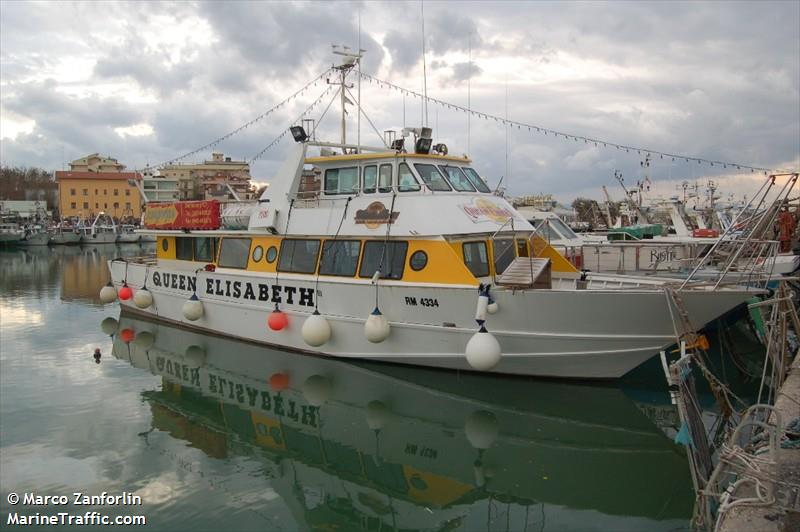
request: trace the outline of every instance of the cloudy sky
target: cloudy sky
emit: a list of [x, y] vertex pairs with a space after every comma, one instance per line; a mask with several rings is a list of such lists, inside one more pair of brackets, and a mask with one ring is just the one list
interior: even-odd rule
[[[333, 62], [332, 42], [358, 47], [360, 15], [364, 73], [422, 92], [422, 22], [420, 2], [331, 2], [299, 3], [245, 2], [77, 2], [36, 3], [0, 1], [0, 130], [3, 164], [60, 169], [65, 162], [96, 151], [113, 156], [131, 168], [167, 161], [210, 142], [264, 112], [326, 70]], [[424, 12], [428, 96], [466, 106], [469, 80], [472, 109], [525, 123], [644, 148], [764, 167], [796, 169], [800, 164], [800, 4], [796, 2], [426, 2]], [[642, 155], [514, 128], [472, 117], [469, 122], [469, 150], [477, 168], [494, 184], [502, 177], [512, 195], [547, 192], [567, 201], [579, 194], [600, 197], [604, 183], [614, 196], [622, 196], [612, 174], [619, 169], [629, 184], [640, 178]], [[655, 156], [650, 172], [657, 192], [671, 195], [682, 180], [705, 184], [710, 177], [719, 181], [722, 194], [752, 191], [757, 175]], [[237, 159], [250, 159], [278, 135], [327, 87], [320, 82], [287, 105], [217, 147]], [[362, 107], [380, 131], [418, 125], [425, 119], [418, 99], [362, 82]], [[438, 138], [459, 154], [467, 151], [467, 115], [430, 103], [427, 120]], [[290, 141], [286, 138], [252, 165], [255, 180], [269, 182]], [[338, 103], [334, 103], [319, 127], [321, 137], [337, 138]], [[381, 143], [365, 121], [361, 133], [364, 143]], [[328, 104], [327, 98], [314, 108], [317, 119]], [[186, 160], [200, 160], [211, 155], [209, 149]], [[354, 120], [348, 135], [356, 136]]]

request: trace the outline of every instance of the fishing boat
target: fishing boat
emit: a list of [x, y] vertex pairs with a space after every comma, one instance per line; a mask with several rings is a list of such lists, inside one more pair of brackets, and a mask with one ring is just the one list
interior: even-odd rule
[[81, 240], [81, 235], [76, 228], [69, 224], [62, 222], [51, 227], [49, 231], [50, 237], [50, 244], [57, 245], [79, 244]]
[[140, 236], [135, 230], [135, 226], [127, 224], [123, 224], [118, 227], [117, 239], [115, 240], [119, 243], [136, 243], [140, 241]]
[[[358, 523], [369, 522], [371, 530], [479, 530], [490, 505], [497, 504], [510, 513], [511, 530], [523, 530], [529, 512], [531, 524], [543, 514], [553, 526], [582, 517], [601, 529], [673, 530], [691, 514], [693, 495], [683, 453], [618, 387], [477, 375], [448, 375], [429, 369], [303, 356], [127, 316], [103, 320], [102, 329], [113, 336], [113, 357], [160, 378], [161, 385], [141, 393], [150, 427], [214, 458], [233, 460], [241, 456], [259, 470], [258, 477], [242, 470], [242, 482], [231, 481], [226, 489], [239, 485], [250, 491], [274, 490], [293, 511], [294, 524], [282, 523], [290, 529], [363, 529]], [[589, 479], [601, 479], [604, 490], [583, 486]], [[200, 482], [209, 475], [193, 470]], [[203, 461], [193, 460], [194, 467], [203, 467]]]
[[36, 224], [31, 224], [24, 227], [24, 233], [22, 237], [18, 242], [18, 245], [23, 246], [45, 246], [49, 244], [50, 236], [47, 230], [43, 226]]
[[5, 245], [13, 245], [17, 244], [24, 234], [17, 223], [0, 223], [0, 244]]
[[[682, 316], [696, 330], [761, 292], [747, 287], [685, 283], [680, 290], [680, 309], [674, 308], [664, 289], [679, 286], [674, 279], [594, 274], [579, 271], [535, 233], [535, 228], [501, 196], [495, 195], [467, 157], [449, 155], [445, 144], [434, 144], [430, 128], [406, 128], [389, 149], [312, 141], [300, 125], [291, 129], [296, 142], [272, 182], [244, 220], [228, 227], [217, 202], [174, 202], [148, 208], [149, 232], [157, 237], [156, 258], [109, 262], [112, 286], [104, 287], [101, 299], [108, 303], [118, 297], [124, 311], [142, 313], [157, 319], [292, 350], [331, 356], [446, 368], [570, 378], [618, 378], [676, 341], [675, 316]], [[318, 155], [307, 153], [310, 148], [321, 149]]]
[[84, 226], [81, 232], [81, 242], [85, 244], [89, 243], [94, 244], [108, 244], [117, 242], [117, 231], [116, 224], [113, 217], [101, 212], [96, 217], [91, 226]]

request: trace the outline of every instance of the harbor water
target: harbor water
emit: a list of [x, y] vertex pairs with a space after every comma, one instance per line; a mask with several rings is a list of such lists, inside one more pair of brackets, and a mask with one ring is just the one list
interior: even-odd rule
[[[97, 294], [108, 279], [106, 259], [151, 251], [138, 245], [100, 245], [0, 250], [0, 515], [4, 528], [11, 513], [99, 512], [110, 516], [146, 516], [146, 530], [410, 530], [647, 531], [688, 529], [694, 498], [685, 451], [672, 440], [678, 420], [660, 375], [644, 373], [636, 382], [590, 383], [481, 375], [370, 363], [351, 363], [284, 352], [120, 315], [118, 305], [100, 305]], [[74, 506], [72, 493], [96, 495], [103, 493], [141, 496], [141, 504]], [[66, 507], [11, 505], [10, 494], [70, 495]]]

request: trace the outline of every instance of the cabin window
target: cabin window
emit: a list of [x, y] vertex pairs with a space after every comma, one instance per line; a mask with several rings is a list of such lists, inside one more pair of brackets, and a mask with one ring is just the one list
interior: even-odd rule
[[425, 251], [417, 250], [412, 255], [409, 261], [409, 265], [413, 271], [420, 271], [425, 268], [428, 262], [428, 257]]
[[165, 252], [167, 252], [169, 248], [169, 242], [167, 238], [163, 238], [162, 241], [162, 250]]
[[477, 188], [479, 192], [489, 193], [491, 191], [485, 181], [479, 176], [475, 170], [471, 168], [466, 167], [462, 169], [471, 183]]
[[281, 272], [310, 273], [315, 273], [320, 244], [320, 240], [292, 239], [284, 239], [281, 243], [281, 247], [277, 270]]
[[516, 255], [519, 257], [529, 257], [527, 242], [523, 239], [516, 239]]
[[392, 182], [393, 168], [391, 164], [381, 164], [379, 171], [379, 192], [384, 193], [391, 192], [392, 188]]
[[341, 240], [326, 240], [323, 245], [322, 256], [320, 262], [319, 274], [324, 275], [347, 276], [354, 276], [357, 270], [361, 245], [361, 241]]
[[414, 164], [415, 168], [429, 189], [433, 191], [449, 191], [452, 189], [439, 170], [433, 164]]
[[372, 165], [370, 166], [366, 166], [363, 170], [363, 193], [373, 193], [376, 191], [377, 183], [377, 166]]
[[510, 239], [493, 240], [494, 262], [495, 270], [498, 275], [504, 272], [505, 270], [511, 263], [515, 257], [515, 252], [514, 241]]
[[411, 171], [410, 167], [406, 163], [402, 163], [399, 165], [398, 176], [398, 190], [401, 192], [416, 191], [420, 191], [420, 186], [417, 180]]
[[352, 194], [358, 189], [358, 167], [349, 167], [347, 168], [329, 169], [325, 171], [324, 188], [324, 192], [329, 195], [336, 194]]
[[464, 263], [475, 277], [484, 277], [489, 275], [489, 265], [487, 249], [485, 242], [464, 242], [463, 247]]
[[219, 267], [244, 269], [247, 267], [248, 259], [250, 254], [251, 238], [226, 238], [222, 239], [221, 247], [219, 257]]
[[266, 255], [266, 259], [268, 263], [272, 263], [276, 260], [277, 256], [277, 248], [274, 246], [270, 246], [267, 251]]
[[256, 246], [254, 250], [253, 249], [252, 258], [253, 262], [259, 262], [263, 257], [263, 253], [264, 251], [262, 246]]
[[408, 246], [408, 242], [392, 242], [370, 241], [365, 243], [363, 256], [359, 276], [365, 278], [371, 278], [380, 267], [381, 274], [379, 278], [388, 279], [402, 279]]
[[176, 237], [176, 259], [181, 260], [193, 261], [193, 238], [189, 237]]
[[453, 166], [443, 166], [442, 168], [444, 171], [449, 182], [456, 191], [472, 192], [476, 191], [476, 189], [469, 180], [460, 168]]
[[214, 262], [216, 258], [217, 242], [217, 238], [202, 237], [204, 238], [193, 238], [194, 242], [194, 261]]

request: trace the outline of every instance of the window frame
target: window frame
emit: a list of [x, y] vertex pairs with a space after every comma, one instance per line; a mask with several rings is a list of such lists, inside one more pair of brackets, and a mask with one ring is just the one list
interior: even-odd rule
[[[415, 175], [408, 162], [402, 162], [398, 164], [397, 181], [397, 190], [402, 193], [409, 192], [418, 192], [422, 189], [419, 181]], [[408, 169], [408, 172], [415, 184], [416, 188], [404, 186], [400, 184], [401, 167], [404, 166]]]
[[[496, 275], [502, 275], [516, 257], [516, 245], [515, 238], [511, 237], [512, 238], [500, 238], [492, 240], [492, 264], [495, 270]], [[510, 251], [511, 253], [511, 258], [501, 271], [498, 267], [498, 258], [505, 257], [504, 255]], [[499, 242], [506, 242], [510, 244], [509, 247], [504, 250], [499, 257], [496, 252], [496, 244]]]
[[[324, 173], [322, 185], [322, 191], [326, 196], [339, 195], [350, 195], [357, 194], [360, 181], [360, 166], [349, 166], [347, 167], [327, 168]], [[328, 173], [332, 171], [339, 172], [343, 170], [356, 170], [356, 176], [353, 190], [344, 192], [340, 191], [340, 182], [337, 174], [337, 187], [336, 191], [329, 191], [327, 186], [328, 182]]]
[[[377, 164], [370, 164], [362, 167], [361, 172], [362, 186], [361, 191], [365, 194], [372, 194], [378, 191], [378, 178], [379, 172]], [[367, 179], [367, 169], [374, 169], [375, 172], [374, 177], [374, 182], [372, 187], [367, 187], [366, 179]]]
[[[276, 271], [284, 273], [314, 274], [317, 270], [321, 248], [321, 239], [282, 238], [277, 259]], [[292, 256], [290, 266], [292, 266], [294, 261], [294, 251], [296, 247], [296, 242], [316, 242], [316, 249], [313, 267], [309, 271], [283, 268], [281, 264], [284, 253], [285, 246], [287, 242], [293, 242]]]
[[395, 277], [388, 275], [381, 275], [378, 279], [398, 280], [402, 280], [404, 276], [408, 255], [409, 242], [404, 240], [402, 241], [394, 240], [386, 242], [379, 240], [367, 240], [362, 247], [361, 256], [358, 272], [359, 278], [372, 278], [376, 271], [367, 272], [363, 272], [365, 261], [367, 257], [368, 249], [375, 246], [382, 246], [387, 245], [387, 257], [389, 254], [388, 246], [404, 246], [401, 264], [401, 269], [399, 277]]
[[[462, 255], [464, 264], [472, 274], [477, 278], [490, 276], [491, 270], [491, 259], [486, 241], [482, 240], [478, 240], [474, 241], [466, 241], [462, 243]], [[485, 266], [486, 270], [485, 274], [481, 275], [473, 271], [468, 262], [465, 250], [466, 246], [476, 245], [477, 244], [482, 245], [486, 259]]]
[[[252, 244], [252, 238], [248, 237], [223, 237], [220, 243], [219, 248], [217, 266], [222, 268], [237, 269], [247, 269], [250, 257], [250, 251]], [[237, 240], [247, 241], [247, 244], [244, 248], [246, 251], [244, 255], [244, 265], [241, 266], [222, 264], [222, 254], [225, 247], [225, 241], [235, 241]]]
[[[469, 181], [473, 184], [480, 193], [490, 193], [492, 192], [490, 188], [477, 171], [470, 167], [462, 167], [461, 169], [467, 177]], [[471, 171], [475, 175], [473, 176], [469, 175]]]
[[[193, 237], [186, 237], [177, 236], [175, 239], [175, 254], [176, 260], [190, 261], [194, 261], [194, 246]], [[189, 256], [190, 257], [186, 258], [183, 252], [185, 251], [184, 247], [188, 243]]]
[[[453, 191], [452, 187], [445, 177], [435, 164], [429, 163], [411, 163], [415, 171], [420, 177], [428, 190], [432, 192], [444, 192]], [[433, 188], [434, 180], [428, 181], [420, 170], [420, 167], [431, 167], [441, 180], [441, 184], [435, 186], [438, 188]]]
[[[210, 263], [215, 263], [218, 250], [218, 238], [214, 237], [192, 237], [195, 242], [194, 242], [192, 247], [194, 256], [193, 261], [200, 261]], [[202, 239], [206, 239], [210, 242], [210, 246], [211, 258], [209, 259], [202, 258], [198, 258], [197, 248], [198, 249], [197, 243]]]
[[[442, 170], [444, 175], [448, 182], [452, 187], [454, 191], [459, 192], [477, 192], [477, 188], [473, 184], [466, 175], [461, 167], [456, 166], [452, 165], [440, 165], [440, 169]], [[450, 177], [449, 171], [447, 170], [451, 168], [457, 170], [463, 176], [470, 188], [468, 189], [463, 189], [456, 187]]]
[[[394, 164], [390, 163], [383, 163], [379, 165], [378, 172], [378, 178], [377, 187], [379, 193], [388, 193], [393, 190], [394, 170]], [[388, 186], [384, 186], [382, 182], [383, 175], [382, 172], [384, 168], [389, 168], [389, 179]]]
[[[318, 271], [319, 275], [342, 277], [354, 277], [359, 271], [363, 245], [361, 240], [353, 239], [330, 239], [323, 241], [318, 262]], [[345, 273], [339, 273], [323, 272], [323, 263], [325, 256], [325, 249], [329, 244], [334, 245], [338, 243], [358, 243], [358, 249], [355, 264], [352, 273], [349, 274]]]

